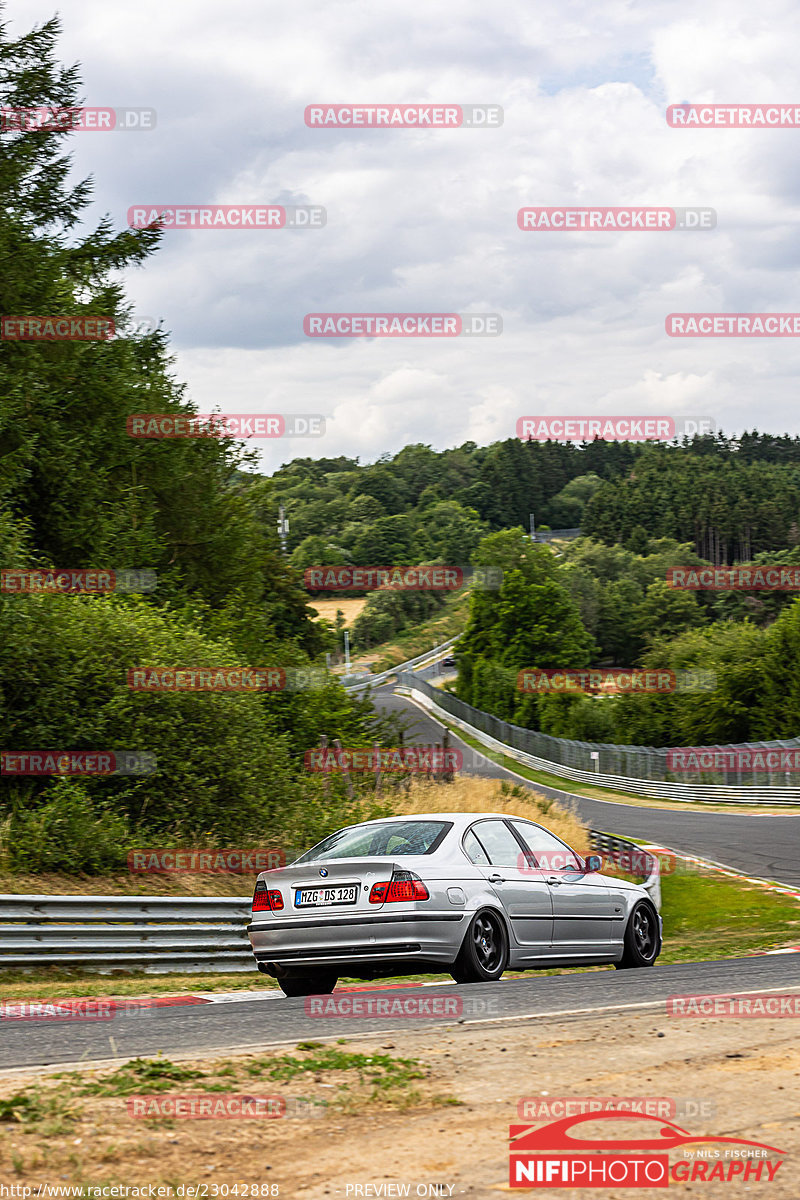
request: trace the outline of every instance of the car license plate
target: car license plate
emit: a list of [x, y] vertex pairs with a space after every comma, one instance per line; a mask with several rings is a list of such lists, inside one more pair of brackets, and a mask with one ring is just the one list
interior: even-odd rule
[[358, 894], [358, 885], [343, 885], [319, 888], [296, 888], [295, 907], [318, 907], [338, 905], [355, 904]]

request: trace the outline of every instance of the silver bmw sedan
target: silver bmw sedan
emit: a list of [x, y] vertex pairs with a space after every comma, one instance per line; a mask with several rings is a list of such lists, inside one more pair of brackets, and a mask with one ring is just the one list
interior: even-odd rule
[[499, 980], [505, 970], [610, 963], [619, 968], [652, 966], [661, 950], [662, 920], [643, 886], [601, 875], [601, 857], [582, 858], [545, 828], [526, 819], [501, 814], [432, 813], [371, 821], [337, 830], [286, 867], [261, 872], [256, 881], [249, 935], [258, 969], [276, 978], [287, 996], [331, 993], [341, 975], [365, 979], [398, 974], [448, 971], [458, 983]]

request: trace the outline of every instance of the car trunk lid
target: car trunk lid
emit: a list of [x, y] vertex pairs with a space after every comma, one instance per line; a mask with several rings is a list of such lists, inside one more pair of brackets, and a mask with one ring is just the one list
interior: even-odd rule
[[363, 857], [346, 859], [334, 859], [293, 865], [264, 872], [259, 876], [254, 897], [254, 912], [270, 912], [273, 918], [290, 917], [306, 911], [311, 912], [323, 919], [328, 915], [380, 911], [386, 903], [401, 899], [412, 902], [427, 898], [427, 890], [415, 884], [419, 877], [389, 857]]

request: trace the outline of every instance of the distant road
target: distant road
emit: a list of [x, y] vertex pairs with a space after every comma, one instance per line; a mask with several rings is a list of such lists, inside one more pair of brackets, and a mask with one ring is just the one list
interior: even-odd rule
[[[652, 841], [682, 852], [715, 860], [743, 873], [770, 879], [800, 887], [800, 817], [771, 812], [755, 815], [704, 812], [695, 810], [656, 808], [588, 799], [566, 791], [535, 784], [488, 760], [477, 765], [471, 762], [476, 752], [451, 732], [451, 745], [463, 751], [466, 773], [492, 778], [521, 781], [547, 795], [568, 800], [590, 827], [621, 836]], [[377, 709], [402, 715], [412, 721], [408, 741], [441, 742], [444, 726], [404, 696], [394, 695], [390, 684], [375, 689], [373, 697]], [[419, 673], [429, 679], [434, 672], [427, 670]]]

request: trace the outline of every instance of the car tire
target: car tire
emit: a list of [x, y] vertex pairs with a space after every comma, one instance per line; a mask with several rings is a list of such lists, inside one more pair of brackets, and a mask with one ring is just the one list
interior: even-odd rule
[[473, 915], [457, 958], [451, 969], [452, 978], [459, 984], [485, 982], [498, 980], [507, 968], [509, 953], [509, 939], [504, 921], [498, 913], [487, 909]]
[[652, 904], [645, 900], [640, 900], [633, 908], [629, 917], [624, 936], [624, 947], [622, 959], [614, 964], [617, 969], [648, 967], [653, 965], [661, 949], [658, 919], [656, 912]]
[[286, 997], [295, 997], [315, 995], [326, 995], [332, 993], [338, 981], [338, 976], [330, 974], [320, 974], [311, 976], [279, 978], [278, 982]]

